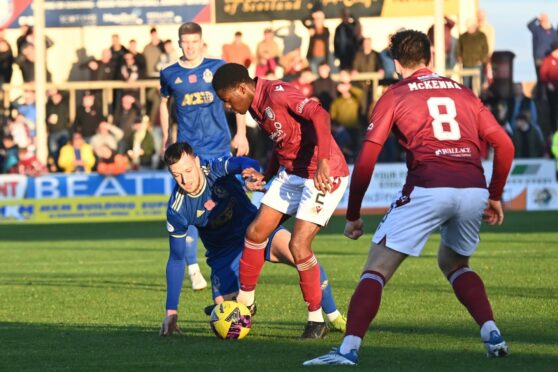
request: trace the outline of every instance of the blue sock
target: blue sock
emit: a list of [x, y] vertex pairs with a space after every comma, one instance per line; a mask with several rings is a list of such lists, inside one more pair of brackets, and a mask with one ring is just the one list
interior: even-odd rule
[[185, 251], [186, 245], [184, 242], [184, 238], [176, 238], [171, 236], [169, 237], [170, 247], [170, 253], [167, 264], [166, 271], [167, 290], [166, 309], [169, 310], [177, 310], [182, 285], [185, 273]]
[[197, 264], [197, 251], [198, 235], [198, 231], [195, 226], [189, 225], [186, 238], [186, 249], [185, 253], [186, 263], [188, 265]]
[[327, 314], [333, 313], [337, 309], [330, 285], [329, 284], [327, 275], [325, 271], [320, 264], [320, 281], [322, 289], [322, 299], [321, 303], [323, 311]]

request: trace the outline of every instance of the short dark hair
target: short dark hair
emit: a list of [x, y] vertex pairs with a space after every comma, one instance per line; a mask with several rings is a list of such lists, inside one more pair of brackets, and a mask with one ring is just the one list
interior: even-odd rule
[[422, 32], [413, 30], [407, 30], [398, 32], [391, 37], [390, 42], [390, 49], [392, 57], [398, 60], [401, 65], [406, 68], [411, 68], [423, 63], [427, 66], [430, 62], [431, 56], [431, 46], [427, 35]]
[[183, 24], [182, 24], [179, 29], [178, 34], [179, 39], [180, 39], [182, 35], [193, 34], [197, 34], [202, 35], [202, 29], [200, 25], [194, 22], [188, 22]]
[[178, 162], [184, 154], [195, 156], [194, 152], [192, 148], [188, 143], [184, 142], [179, 142], [173, 144], [166, 149], [164, 156], [164, 161], [167, 166], [168, 167]]
[[227, 63], [219, 68], [216, 72], [213, 78], [212, 83], [213, 87], [216, 92], [223, 91], [237, 87], [240, 83], [249, 83], [253, 81], [250, 77], [247, 69], [243, 65], [235, 63]]

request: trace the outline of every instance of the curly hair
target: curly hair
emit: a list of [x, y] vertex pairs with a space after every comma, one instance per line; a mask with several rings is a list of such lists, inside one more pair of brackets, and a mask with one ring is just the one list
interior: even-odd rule
[[431, 58], [431, 45], [427, 35], [422, 32], [413, 30], [405, 30], [397, 33], [392, 36], [390, 42], [390, 49], [392, 57], [398, 60], [401, 65], [406, 68], [412, 68], [422, 64], [429, 65]]
[[235, 63], [227, 63], [219, 68], [214, 75], [212, 82], [213, 87], [216, 92], [223, 91], [233, 88], [237, 87], [240, 83], [249, 83], [253, 81], [250, 77], [246, 68], [242, 65]]

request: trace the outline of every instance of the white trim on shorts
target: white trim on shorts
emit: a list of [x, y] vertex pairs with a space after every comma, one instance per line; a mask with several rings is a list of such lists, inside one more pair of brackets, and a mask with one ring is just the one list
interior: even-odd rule
[[431, 234], [436, 231], [440, 230], [442, 243], [457, 253], [463, 256], [471, 256], [475, 251], [480, 240], [480, 228], [483, 212], [486, 207], [489, 193], [487, 189], [479, 188], [432, 188], [414, 187], [410, 194], [406, 196], [400, 191], [398, 198], [393, 204], [380, 223], [372, 239], [373, 244], [378, 244], [385, 239], [385, 245], [389, 248], [404, 254], [412, 256], [419, 256]]
[[298, 219], [308, 221], [321, 226], [325, 226], [342, 198], [348, 185], [349, 176], [333, 178], [333, 182], [337, 185], [333, 192], [323, 193], [315, 188], [313, 179], [309, 179], [287, 173], [284, 169], [281, 169], [278, 174], [273, 180], [268, 190], [260, 202], [284, 214], [294, 216]]

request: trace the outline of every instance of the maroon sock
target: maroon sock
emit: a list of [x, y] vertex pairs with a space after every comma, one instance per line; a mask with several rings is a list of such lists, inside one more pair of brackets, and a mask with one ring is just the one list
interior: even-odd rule
[[494, 320], [492, 309], [486, 293], [482, 279], [467, 266], [462, 266], [448, 275], [448, 279], [453, 287], [454, 293], [459, 300], [467, 309], [479, 326], [481, 326], [487, 321]]
[[262, 268], [265, 262], [265, 248], [267, 244], [267, 240], [262, 243], [254, 243], [248, 240], [245, 240], [245, 246], [241, 257], [239, 269], [240, 288], [245, 291], [251, 291], [255, 289]]
[[311, 255], [299, 261], [295, 261], [296, 266], [299, 274], [300, 282], [300, 286], [303, 296], [303, 298], [307, 305], [309, 311], [317, 311], [321, 306], [322, 295], [320, 279], [320, 272], [318, 263], [313, 253]]
[[385, 282], [383, 275], [375, 271], [365, 271], [362, 275], [359, 283], [351, 299], [348, 312], [346, 335], [354, 335], [363, 338], [370, 324], [376, 315], [380, 306], [383, 287]]

